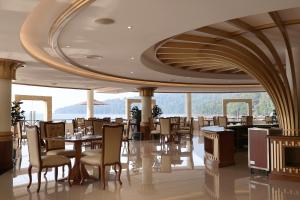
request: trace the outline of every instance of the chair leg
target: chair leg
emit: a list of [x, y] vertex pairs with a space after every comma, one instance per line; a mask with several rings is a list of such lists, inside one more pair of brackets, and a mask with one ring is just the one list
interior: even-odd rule
[[82, 162], [80, 165], [80, 170], [81, 178], [80, 185], [82, 185], [84, 181], [84, 176], [83, 171], [84, 165]]
[[99, 178], [100, 184], [101, 182], [101, 167], [99, 165], [98, 167]]
[[41, 191], [40, 190], [41, 180], [41, 173], [42, 169], [40, 168], [38, 172], [38, 185], [37, 192]]
[[127, 151], [128, 155], [130, 153], [129, 144], [130, 143], [128, 139], [127, 142], [127, 149], [128, 153]]
[[120, 178], [121, 176], [122, 168], [121, 163], [118, 163], [119, 169], [118, 177], [120, 185], [122, 185], [122, 182]]
[[66, 166], [62, 166], [62, 171], [64, 177], [65, 167]]
[[29, 184], [27, 185], [27, 189], [29, 189], [31, 185], [32, 181], [32, 165], [29, 165], [28, 170], [29, 180]]
[[71, 177], [71, 163], [69, 163], [68, 166], [69, 173], [68, 174], [68, 182], [69, 186], [72, 186], [70, 179]]
[[104, 164], [101, 168], [101, 173], [103, 185], [103, 189], [105, 189], [105, 167]]
[[55, 182], [57, 182], [58, 176], [58, 167], [55, 167]]
[[46, 176], [48, 171], [48, 168], [46, 168], [45, 171], [44, 176]]
[[115, 176], [115, 182], [117, 180], [117, 176], [118, 174], [117, 169], [117, 165], [116, 163], [113, 167], [116, 175]]

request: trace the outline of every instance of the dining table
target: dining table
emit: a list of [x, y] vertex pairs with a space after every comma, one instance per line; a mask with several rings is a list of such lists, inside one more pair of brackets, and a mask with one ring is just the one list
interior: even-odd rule
[[72, 184], [80, 184], [82, 178], [85, 179], [91, 178], [85, 168], [86, 167], [80, 168], [80, 160], [82, 156], [82, 143], [102, 140], [102, 136], [98, 135], [83, 135], [74, 133], [76, 134], [69, 136], [64, 136], [50, 137], [44, 138], [45, 140], [52, 141], [63, 141], [67, 143], [72, 143], [74, 144], [75, 154], [75, 161], [70, 174], [70, 179], [72, 182]]

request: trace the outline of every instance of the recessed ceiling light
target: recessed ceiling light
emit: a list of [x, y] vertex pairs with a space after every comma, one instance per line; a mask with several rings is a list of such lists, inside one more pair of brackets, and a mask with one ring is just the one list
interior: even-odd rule
[[126, 27], [130, 30], [131, 28], [132, 30], [132, 26], [131, 26]]
[[131, 56], [130, 60], [134, 60], [136, 58], [132, 57]]
[[72, 47], [69, 45], [64, 46], [67, 48], [68, 48]]
[[132, 74], [135, 73], [131, 71], [130, 73]]
[[87, 64], [84, 65], [87, 67], [89, 67], [89, 65]]
[[97, 55], [87, 55], [86, 58], [91, 59], [96, 59], [100, 60], [104, 58], [103, 56]]
[[100, 19], [96, 19], [95, 22], [97, 23], [106, 25], [115, 23], [115, 20], [111, 18], [98, 18]]

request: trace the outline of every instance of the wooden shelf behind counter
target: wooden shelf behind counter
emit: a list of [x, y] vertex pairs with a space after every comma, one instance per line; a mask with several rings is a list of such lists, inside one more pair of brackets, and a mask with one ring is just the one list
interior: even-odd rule
[[207, 127], [200, 128], [203, 133], [204, 137], [205, 159], [205, 163], [207, 167], [213, 167], [217, 165], [219, 167], [223, 167], [227, 166], [234, 165], [235, 161], [234, 160], [234, 149], [235, 151], [234, 142], [234, 131], [223, 127], [214, 126], [211, 126]]

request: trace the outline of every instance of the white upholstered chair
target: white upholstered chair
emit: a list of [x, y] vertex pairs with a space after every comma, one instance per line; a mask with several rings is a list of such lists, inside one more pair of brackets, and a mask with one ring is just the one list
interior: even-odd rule
[[171, 119], [169, 118], [161, 118], [159, 119], [160, 123], [160, 131], [162, 142], [163, 143], [165, 143], [165, 138], [168, 138], [166, 139], [172, 140], [174, 135], [171, 128]]
[[[105, 188], [105, 167], [108, 166], [114, 166], [115, 171], [116, 173], [116, 177], [118, 175], [119, 183], [122, 184], [121, 180], [120, 179], [122, 168], [120, 159], [121, 147], [122, 140], [123, 136], [123, 131], [124, 127], [121, 125], [104, 125], [103, 130], [103, 137], [102, 152], [98, 154], [87, 156], [82, 157], [81, 160], [81, 167], [82, 169], [84, 165], [97, 166], [99, 169], [99, 175], [102, 179], [103, 185], [104, 190]], [[117, 169], [116, 171], [117, 165], [119, 169], [119, 172], [117, 173]], [[82, 184], [84, 180], [81, 180]]]
[[29, 183], [27, 187], [29, 189], [31, 185], [32, 181], [32, 167], [34, 167], [38, 168], [38, 186], [37, 191], [38, 193], [40, 189], [41, 179], [41, 173], [42, 169], [55, 167], [55, 181], [57, 181], [58, 171], [58, 167], [66, 165], [69, 167], [69, 172], [68, 181], [71, 186], [70, 181], [71, 163], [70, 159], [64, 156], [60, 155], [51, 155], [41, 156], [40, 136], [39, 135], [37, 131], [37, 127], [36, 126], [26, 127], [28, 143], [29, 161], [30, 162], [28, 170], [29, 178]]

